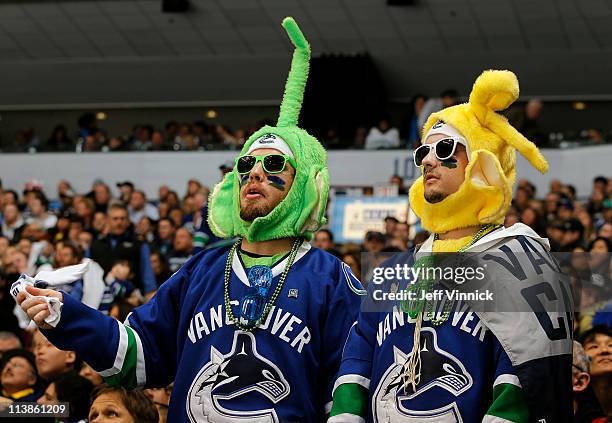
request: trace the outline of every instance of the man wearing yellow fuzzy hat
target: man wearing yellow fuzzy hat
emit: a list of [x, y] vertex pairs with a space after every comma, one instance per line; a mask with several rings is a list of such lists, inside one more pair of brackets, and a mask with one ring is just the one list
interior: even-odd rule
[[[519, 97], [517, 77], [510, 71], [486, 71], [476, 80], [468, 102], [432, 114], [424, 126], [424, 144], [414, 151], [414, 161], [423, 173], [410, 189], [410, 205], [432, 236], [417, 250], [393, 257], [372, 273], [380, 276], [405, 264], [411, 267], [410, 277], [402, 279], [401, 272], [384, 281], [372, 279], [357, 322], [344, 349], [342, 363], [334, 389], [330, 422], [556, 422], [571, 422], [571, 318], [567, 287], [556, 279], [558, 268], [550, 256], [548, 242], [522, 223], [504, 229], [502, 222], [511, 202], [517, 150], [543, 173], [549, 166], [536, 147], [512, 127], [498, 112], [505, 109]], [[460, 270], [456, 263], [469, 263], [465, 255], [453, 254], [453, 265], [445, 268], [450, 253], [485, 253], [475, 257], [490, 268], [480, 268], [487, 288], [496, 301], [494, 309], [473, 298], [490, 299], [475, 295], [464, 300], [454, 300], [458, 293], [476, 286], [457, 273], [442, 277], [428, 270]], [[556, 303], [557, 309], [550, 311], [542, 307], [541, 297]]]

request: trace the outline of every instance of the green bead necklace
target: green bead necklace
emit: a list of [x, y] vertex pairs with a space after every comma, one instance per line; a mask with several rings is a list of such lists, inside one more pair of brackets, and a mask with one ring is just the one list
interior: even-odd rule
[[285, 281], [299, 249], [303, 242], [303, 238], [296, 238], [293, 243], [288, 259], [288, 261], [276, 287], [270, 299], [266, 304], [263, 314], [252, 327], [243, 325], [233, 314], [230, 303], [229, 286], [233, 257], [237, 248], [243, 239], [239, 239], [233, 244], [228, 253], [224, 274], [224, 302], [226, 313], [230, 322], [237, 326], [241, 331], [251, 332], [265, 321], [272, 307], [275, 303], [282, 290]]

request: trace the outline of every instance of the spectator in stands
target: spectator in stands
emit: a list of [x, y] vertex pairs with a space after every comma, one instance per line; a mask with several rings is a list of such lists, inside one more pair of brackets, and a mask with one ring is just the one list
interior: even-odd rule
[[43, 334], [39, 330], [35, 330], [33, 337], [33, 342], [32, 347], [36, 360], [36, 367], [40, 376], [47, 381], [51, 381], [68, 372], [73, 371], [78, 371], [80, 367], [80, 363], [74, 351], [64, 351], [60, 350], [51, 344]]
[[511, 109], [508, 113], [509, 122], [524, 135], [528, 139], [535, 143], [537, 147], [542, 147], [547, 143], [547, 139], [541, 128], [539, 122], [543, 108], [543, 104], [541, 100], [537, 99], [531, 99], [522, 107], [518, 106]]
[[93, 216], [95, 212], [95, 206], [94, 202], [91, 198], [84, 196], [77, 196], [74, 200], [75, 213], [80, 219], [83, 225], [83, 229], [87, 230], [91, 229], [93, 220]]
[[390, 246], [396, 247], [402, 251], [405, 251], [412, 246], [410, 239], [410, 226], [407, 222], [403, 221], [404, 222], [398, 222], [395, 226], [390, 243]]
[[159, 214], [157, 208], [151, 204], [147, 202], [146, 196], [144, 192], [140, 190], [137, 190], [131, 193], [129, 205], [128, 209], [129, 213], [129, 217], [131, 222], [136, 225], [145, 216], [153, 220], [159, 220]]
[[561, 245], [562, 251], [569, 252], [573, 251], [574, 247], [578, 246], [583, 244], [583, 240], [584, 228], [580, 221], [574, 218], [571, 218], [564, 223], [564, 232]]
[[211, 147], [210, 144], [214, 142], [213, 136], [208, 125], [203, 121], [200, 120], [193, 123], [193, 132], [194, 140], [195, 144], [201, 147]]
[[512, 206], [520, 213], [528, 207], [531, 199], [527, 190], [519, 187], [516, 191], [515, 195], [513, 199]]
[[138, 223], [135, 228], [135, 233], [137, 237], [140, 241], [149, 243], [153, 242], [154, 238], [154, 233], [153, 235], [154, 228], [154, 224], [152, 220], [147, 216], [143, 216]]
[[120, 136], [114, 136], [116, 137], [111, 137], [108, 144], [109, 151], [115, 152], [120, 151], [127, 151], [128, 147], [126, 142], [124, 138]]
[[[78, 245], [69, 241], [63, 241], [65, 242], [58, 243], [53, 262], [53, 269], [58, 269], [63, 267], [75, 265], [81, 263], [83, 256], [83, 252]], [[83, 280], [80, 279], [76, 281], [56, 287], [57, 290], [62, 290], [80, 301], [83, 296]], [[47, 269], [42, 268], [39, 270], [51, 270], [51, 268]]]
[[151, 139], [150, 148], [151, 151], [160, 151], [167, 150], [169, 149], [165, 142], [164, 137], [162, 132], [158, 130], [154, 130], [151, 135]]
[[546, 227], [546, 236], [549, 240], [552, 252], [556, 252], [560, 251], [561, 245], [563, 241], [564, 229], [564, 223], [557, 219], [553, 220], [550, 220]]
[[101, 182], [94, 185], [91, 195], [94, 202], [95, 210], [97, 212], [107, 213], [106, 212], [109, 204], [112, 198], [112, 194], [108, 185], [102, 182]]
[[609, 282], [612, 275], [610, 272], [611, 268], [611, 260], [610, 255], [612, 243], [610, 240], [602, 237], [596, 237], [590, 242], [588, 251], [590, 252], [591, 266], [590, 265], [592, 271], [601, 275], [608, 279]]
[[400, 146], [400, 138], [398, 129], [391, 126], [388, 118], [384, 117], [379, 120], [377, 125], [371, 128], [365, 140], [365, 149], [371, 150], [397, 148]]
[[3, 215], [2, 226], [1, 224], [2, 236], [3, 236], [13, 243], [15, 243], [19, 241], [25, 222], [20, 213], [16, 205], [12, 204], [8, 204], [4, 206]]
[[609, 240], [612, 240], [612, 222], [606, 222], [601, 225], [601, 226], [597, 234], [600, 237], [605, 238]]
[[392, 237], [399, 222], [400, 221], [396, 218], [392, 216], [386, 216], [384, 219], [384, 233], [385, 237], [390, 238]]
[[545, 219], [550, 220], [556, 218], [560, 197], [558, 193], [551, 192], [546, 195], [544, 202], [545, 212]]
[[540, 235], [544, 235], [545, 229], [544, 222], [539, 213], [538, 210], [532, 207], [526, 207], [522, 212], [520, 217], [520, 221], [525, 224], [531, 227], [534, 231]]
[[48, 201], [42, 193], [36, 193], [36, 195], [30, 197], [30, 201], [27, 203], [30, 211], [30, 216], [26, 220], [26, 224], [36, 223], [46, 230], [52, 229], [57, 224], [57, 218], [55, 215], [48, 213]]
[[584, 350], [591, 360], [590, 369], [591, 385], [599, 402], [608, 418], [612, 418], [612, 329], [607, 326], [595, 326], [591, 329], [583, 334], [582, 343]]
[[177, 135], [178, 135], [178, 130], [179, 126], [178, 122], [173, 120], [174, 121], [170, 121], [165, 124], [165, 131], [164, 135], [165, 139], [165, 145], [171, 147], [173, 144]]
[[113, 387], [105, 385], [101, 385], [95, 389], [92, 395], [92, 402], [89, 413], [89, 423], [104, 423], [113, 421], [119, 423], [158, 423], [159, 416], [156, 408], [153, 403], [142, 391], [136, 390], [128, 390], [122, 387]]
[[158, 252], [151, 253], [151, 264], [155, 277], [156, 283], [158, 287], [168, 279], [171, 275], [168, 264], [167, 259], [162, 254]]
[[108, 234], [93, 242], [91, 249], [91, 258], [101, 265], [104, 270], [105, 274], [109, 272], [114, 264], [120, 259], [128, 261], [135, 276], [133, 285], [147, 293], [154, 291], [157, 285], [151, 268], [150, 259], [150, 251], [149, 244], [138, 241], [129, 229], [130, 225], [127, 208], [119, 204], [113, 204], [109, 207], [107, 216], [108, 224]]
[[81, 422], [87, 419], [90, 405], [90, 398], [93, 388], [92, 383], [87, 379], [74, 372], [67, 372], [49, 384], [46, 389], [43, 396], [39, 398], [38, 403], [46, 405], [55, 405], [61, 403], [67, 403], [69, 408], [68, 412], [69, 416], [69, 420], [63, 420], [67, 423], [76, 423]]
[[168, 255], [172, 249], [172, 245], [175, 231], [176, 227], [174, 221], [168, 218], [163, 218], [159, 220], [157, 227], [156, 235], [155, 239], [153, 243], [153, 249], [158, 252], [164, 256]]
[[182, 209], [178, 207], [177, 207], [170, 209], [168, 213], [168, 217], [173, 221], [176, 227], [182, 227], [184, 214]]
[[65, 125], [60, 124], [55, 126], [53, 130], [48, 139], [44, 149], [48, 151], [69, 151], [73, 150], [74, 146], [73, 142], [68, 136], [68, 131]]
[[176, 272], [192, 255], [193, 245], [191, 232], [184, 228], [180, 228], [176, 230], [173, 242], [173, 251], [169, 254], [168, 259], [169, 268], [172, 273]]
[[383, 233], [376, 231], [368, 231], [365, 236], [364, 241], [364, 247], [367, 253], [378, 253], [382, 251], [385, 246], [386, 240], [385, 236]]
[[131, 196], [134, 191], [134, 185], [132, 182], [128, 181], [124, 181], [116, 184], [117, 187], [119, 188], [120, 192], [119, 200], [125, 204], [127, 205], [130, 202]]
[[11, 400], [20, 402], [35, 401], [41, 394], [36, 366], [35, 357], [31, 352], [23, 349], [13, 349], [5, 352], [2, 358], [2, 367], [0, 371], [0, 386], [1, 384], [0, 396]]
[[191, 132], [191, 125], [188, 123], [184, 123], [180, 125], [177, 134], [173, 141], [172, 149], [176, 151], [181, 150], [188, 150], [193, 149], [194, 145], [194, 140], [193, 136]]
[[459, 94], [456, 90], [452, 89], [447, 89], [441, 93], [439, 97], [435, 98], [431, 98], [425, 102], [418, 117], [417, 128], [423, 128], [424, 124], [431, 114], [441, 110], [445, 108], [453, 106], [458, 104], [459, 100]]
[[392, 185], [396, 185], [398, 188], [398, 195], [408, 195], [408, 189], [405, 187], [403, 178], [402, 178], [398, 175], [395, 174], [390, 177], [389, 183]]
[[573, 388], [573, 406], [574, 416], [573, 421], [577, 423], [591, 423], [605, 416], [592, 390], [589, 386], [590, 382], [590, 361], [581, 344], [573, 340], [572, 386]]
[[340, 257], [340, 252], [335, 248], [334, 239], [333, 233], [328, 229], [321, 229], [315, 233], [313, 243], [314, 246], [336, 256], [336, 257]]
[[139, 151], [146, 151], [151, 149], [152, 145], [151, 137], [153, 132], [153, 127], [150, 125], [139, 125], [136, 131], [135, 137], [132, 143], [132, 149]]
[[0, 331], [0, 359], [2, 359], [4, 352], [15, 349], [22, 348], [22, 343], [18, 336], [13, 332], [4, 331]]

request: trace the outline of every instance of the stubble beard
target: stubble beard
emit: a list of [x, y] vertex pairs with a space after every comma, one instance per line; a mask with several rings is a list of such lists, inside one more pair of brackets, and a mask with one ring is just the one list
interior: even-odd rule
[[426, 201], [432, 204], [438, 203], [445, 199], [446, 195], [438, 191], [429, 191], [431, 192], [426, 192], [424, 193], [424, 197]]
[[262, 204], [249, 204], [245, 205], [240, 205], [240, 218], [245, 221], [250, 222], [254, 220], [259, 217], [263, 217], [269, 214], [272, 209], [268, 205]]

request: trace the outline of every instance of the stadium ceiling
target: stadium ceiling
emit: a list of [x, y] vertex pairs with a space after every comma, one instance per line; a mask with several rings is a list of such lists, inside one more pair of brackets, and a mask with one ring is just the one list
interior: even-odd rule
[[[284, 75], [291, 48], [279, 23], [285, 15], [295, 16], [311, 43], [314, 54], [368, 52], [373, 56], [385, 78], [391, 98], [405, 98], [418, 91], [434, 94], [451, 85], [467, 92], [471, 80], [482, 68], [503, 67], [516, 69], [523, 81], [523, 92], [528, 95], [561, 96], [612, 96], [612, 88], [607, 80], [612, 71], [611, 55], [612, 45], [612, 0], [417, 0], [413, 6], [391, 7], [383, 0], [191, 0], [188, 13], [169, 14], [161, 12], [161, 0], [29, 1], [0, 2], [0, 63], [4, 64], [0, 74], [13, 84], [26, 74], [36, 87], [38, 77], [74, 71], [82, 75], [87, 64], [96, 66], [101, 75], [119, 80], [118, 72], [134, 73], [139, 71], [145, 85], [149, 73], [142, 74], [142, 64], [147, 63], [164, 74], [166, 68], [201, 67], [198, 72], [184, 75], [185, 84], [219, 85], [219, 78], [241, 85], [239, 69], [269, 66], [269, 70]], [[278, 97], [264, 91], [279, 84], [254, 79], [247, 82], [261, 87], [242, 90], [243, 95], [228, 96], [234, 100], [261, 100]], [[202, 99], [218, 100], [223, 93], [211, 88]], [[226, 69], [201, 78], [212, 65]]]

